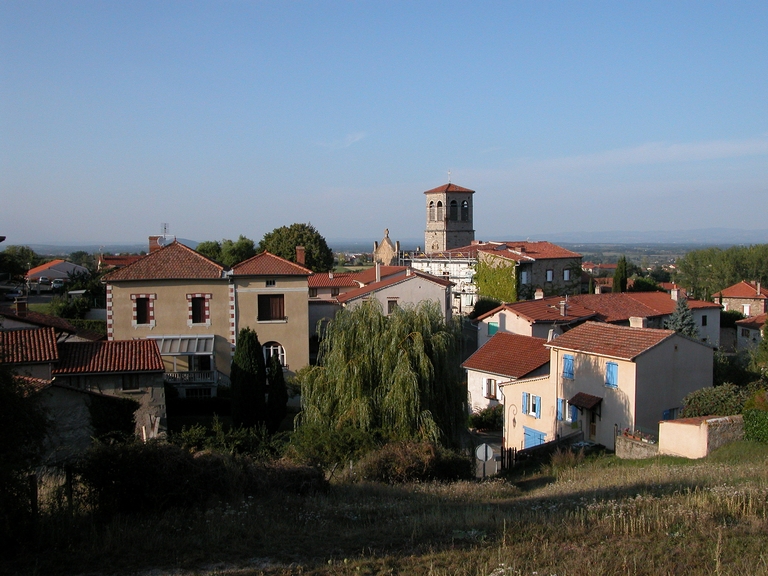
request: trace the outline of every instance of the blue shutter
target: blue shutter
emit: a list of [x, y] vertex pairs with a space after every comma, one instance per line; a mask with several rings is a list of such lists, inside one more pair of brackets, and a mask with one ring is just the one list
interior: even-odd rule
[[572, 422], [577, 422], [578, 418], [578, 408], [575, 406], [570, 406], [571, 414], [571, 418]]
[[564, 399], [558, 397], [557, 402], [557, 420], [562, 422], [563, 418]]
[[536, 396], [536, 416], [535, 416], [537, 419], [541, 417], [541, 398], [542, 397]]
[[522, 412], [525, 414], [529, 413], [528, 412], [528, 396], [529, 396], [527, 392], [523, 392], [522, 395]]
[[562, 373], [563, 378], [572, 379], [574, 378], [574, 357], [571, 355], [564, 355], [563, 358], [563, 375]]
[[606, 386], [613, 388], [618, 388], [618, 365], [613, 362], [608, 362], [606, 366], [606, 378], [605, 382]]

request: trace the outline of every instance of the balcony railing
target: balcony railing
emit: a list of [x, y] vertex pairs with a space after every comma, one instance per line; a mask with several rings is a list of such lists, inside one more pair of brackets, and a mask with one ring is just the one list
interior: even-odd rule
[[182, 371], [180, 372], [165, 372], [165, 382], [174, 385], [198, 385], [203, 384], [216, 385], [218, 380], [216, 371]]

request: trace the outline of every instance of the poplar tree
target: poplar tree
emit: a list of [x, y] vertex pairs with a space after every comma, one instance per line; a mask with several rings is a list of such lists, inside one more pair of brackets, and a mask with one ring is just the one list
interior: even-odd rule
[[316, 427], [320, 430], [339, 430], [347, 427], [388, 440], [417, 440], [455, 446], [466, 421], [466, 392], [460, 372], [460, 332], [457, 323], [446, 323], [436, 302], [424, 302], [414, 307], [402, 306], [389, 316], [385, 316], [378, 302], [370, 301], [354, 308], [341, 310], [323, 329], [318, 365], [308, 375], [302, 386], [302, 410], [297, 421], [300, 427]]
[[627, 286], [628, 271], [627, 270], [627, 262], [626, 257], [622, 255], [618, 260], [616, 270], [613, 277], [613, 281], [612, 292], [617, 293], [626, 292]]
[[266, 403], [265, 399], [267, 376], [265, 363], [261, 345], [255, 332], [249, 328], [242, 328], [239, 333], [231, 367], [232, 399], [232, 418], [235, 426], [251, 427], [265, 422], [266, 416]]

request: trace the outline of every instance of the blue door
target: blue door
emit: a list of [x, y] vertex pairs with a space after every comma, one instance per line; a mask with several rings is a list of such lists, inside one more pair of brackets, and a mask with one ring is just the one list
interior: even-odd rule
[[524, 426], [524, 448], [531, 448], [539, 445], [544, 443], [546, 434], [542, 432]]

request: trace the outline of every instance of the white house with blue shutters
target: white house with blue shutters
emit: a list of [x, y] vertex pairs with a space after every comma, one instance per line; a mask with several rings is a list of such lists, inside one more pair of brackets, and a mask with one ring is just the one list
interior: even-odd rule
[[682, 408], [684, 397], [691, 392], [712, 385], [713, 349], [704, 343], [667, 330], [629, 327], [588, 321], [544, 345], [550, 350], [549, 376], [518, 380], [501, 385], [505, 410], [504, 442], [506, 447], [529, 448], [579, 430], [583, 431], [584, 438], [613, 449], [615, 433], [626, 428], [656, 433], [659, 421], [676, 417]]

